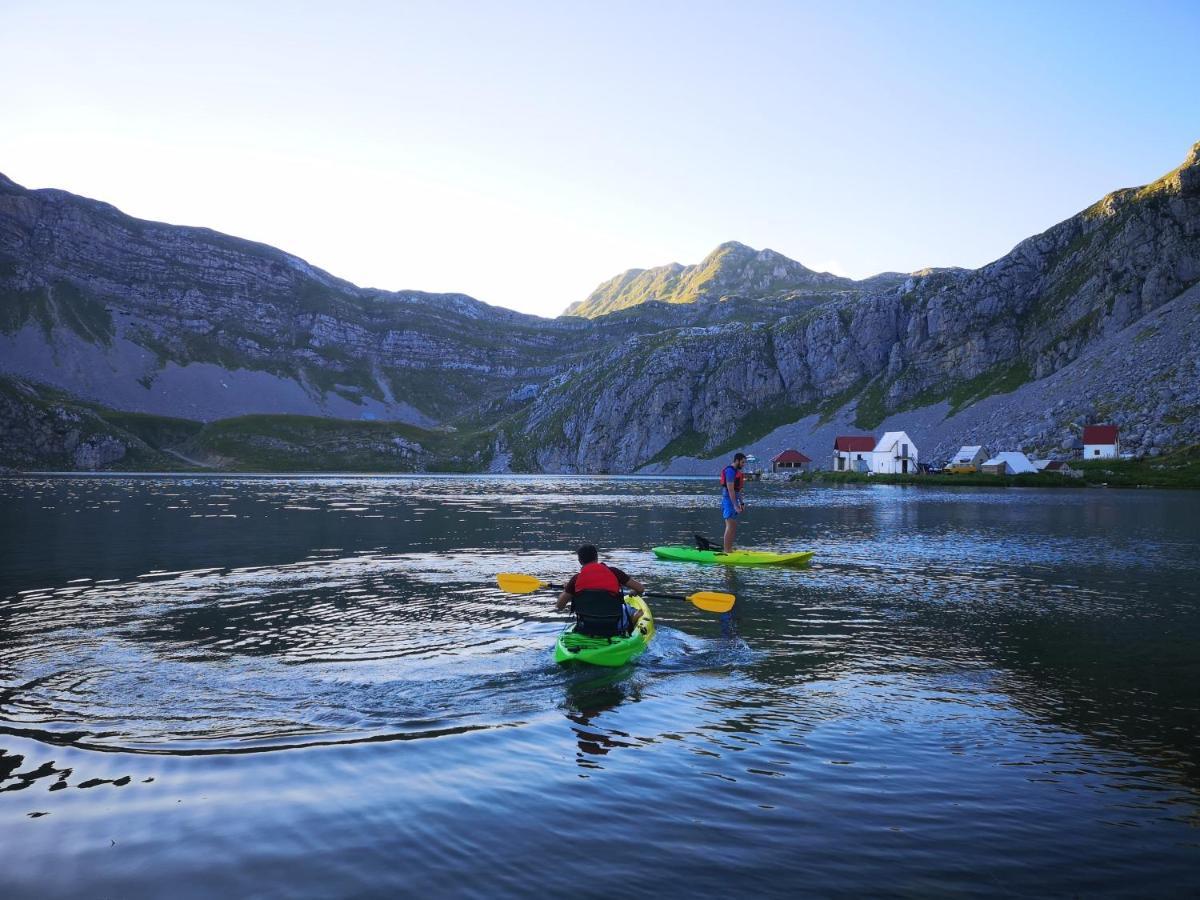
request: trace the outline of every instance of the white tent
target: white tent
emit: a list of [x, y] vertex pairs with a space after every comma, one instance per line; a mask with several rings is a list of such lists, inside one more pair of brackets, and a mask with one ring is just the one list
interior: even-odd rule
[[983, 464], [983, 471], [993, 474], [1004, 474], [1009, 475], [1035, 473], [1039, 470], [1022, 452], [1012, 451], [1007, 451], [998, 454]]

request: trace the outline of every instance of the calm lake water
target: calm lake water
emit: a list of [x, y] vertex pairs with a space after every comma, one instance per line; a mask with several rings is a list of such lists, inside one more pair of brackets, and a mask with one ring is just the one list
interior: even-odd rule
[[[715, 482], [556, 478], [32, 477], [0, 481], [0, 894], [116, 896], [609, 895], [1195, 895], [1200, 882], [1200, 493], [752, 486], [742, 543], [765, 549], [816, 549], [811, 570], [731, 569], [654, 561], [649, 547], [721, 532]], [[562, 621], [549, 594], [502, 595], [493, 576], [511, 570], [559, 581], [575, 570], [571, 549], [583, 540], [657, 591], [730, 590], [739, 596], [733, 614], [715, 617], [673, 600], [652, 603], [661, 629], [644, 658], [626, 669], [569, 671], [553, 666], [549, 649]]]

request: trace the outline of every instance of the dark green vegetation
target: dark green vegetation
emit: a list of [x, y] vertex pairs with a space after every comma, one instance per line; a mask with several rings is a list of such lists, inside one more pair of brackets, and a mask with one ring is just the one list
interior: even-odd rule
[[709, 455], [723, 455], [767, 435], [776, 429], [812, 414], [816, 411], [815, 406], [800, 406], [784, 402], [778, 402], [760, 409], [743, 419], [735, 433], [709, 451]]
[[94, 404], [85, 404], [85, 408], [89, 409], [93, 415], [111, 427], [116, 435], [129, 436], [141, 441], [151, 448], [166, 448], [181, 445], [199, 433], [204, 427], [202, 423], [191, 420], [140, 413], [132, 413], [116, 411]]
[[175, 470], [187, 467], [182, 461], [160, 448], [185, 439], [201, 428], [199, 423], [179, 419], [113, 411], [97, 405], [80, 401], [52, 388], [0, 377], [0, 457], [10, 464], [27, 469], [73, 469], [79, 467], [77, 453], [89, 445], [120, 446], [120, 458], [104, 461], [104, 467], [125, 470]]
[[694, 431], [687, 431], [673, 440], [658, 453], [655, 457], [650, 460], [648, 464], [664, 464], [677, 457], [699, 457], [703, 456], [706, 441], [704, 436]]
[[819, 409], [820, 415], [819, 424], [823, 425], [829, 423], [840, 409], [844, 407], [849, 401], [860, 395], [865, 385], [865, 381], [860, 380], [842, 392], [836, 394], [822, 402]]
[[1103, 484], [1113, 487], [1136, 487], [1143, 486], [1189, 488], [1200, 488], [1200, 445], [1192, 445], [1161, 456], [1129, 460], [1111, 460], [1073, 461], [1070, 465], [1083, 471], [1083, 479], [1091, 484]]
[[867, 431], [872, 430], [890, 414], [884, 402], [886, 386], [882, 379], [877, 379], [869, 384], [859, 396], [855, 413], [855, 427]]
[[[952, 416], [977, 401], [996, 394], [1011, 393], [1030, 380], [1031, 376], [1029, 363], [1022, 359], [1010, 365], [1002, 364], [993, 367], [973, 378], [953, 383], [940, 399], [947, 399], [950, 404], [949, 416]], [[914, 408], [929, 404], [920, 402], [920, 396], [907, 403], [906, 408]]]
[[71, 281], [59, 279], [49, 285], [25, 290], [0, 287], [0, 332], [7, 334], [15, 333], [29, 321], [34, 321], [48, 338], [56, 327], [63, 326], [88, 342], [110, 345], [114, 334], [112, 316], [103, 301], [82, 291]]
[[889, 384], [881, 378], [873, 382], [860, 394], [855, 419], [856, 426], [867, 431], [874, 429], [889, 415], [932, 405], [944, 401], [949, 403], [947, 417], [951, 417], [973, 404], [992, 395], [1010, 393], [1031, 380], [1030, 364], [1023, 359], [1011, 364], [998, 364], [972, 378], [948, 382], [923, 390], [892, 409], [886, 406], [885, 399]]
[[80, 401], [52, 388], [0, 377], [0, 455], [25, 469], [78, 469], [77, 450], [88, 443], [113, 447], [120, 458], [102, 460], [102, 468], [121, 471], [173, 471], [214, 469], [234, 471], [475, 471], [486, 468], [491, 459], [492, 435], [484, 430], [426, 429], [400, 423], [343, 420], [293, 415], [252, 415], [205, 423], [184, 419], [111, 410], [100, 405]]
[[186, 455], [221, 468], [243, 471], [291, 471], [406, 472], [428, 470], [452, 472], [478, 471], [490, 461], [490, 436], [479, 432], [467, 433], [449, 430], [428, 430], [400, 423], [352, 421], [295, 415], [252, 415], [216, 421], [205, 425], [178, 449]]

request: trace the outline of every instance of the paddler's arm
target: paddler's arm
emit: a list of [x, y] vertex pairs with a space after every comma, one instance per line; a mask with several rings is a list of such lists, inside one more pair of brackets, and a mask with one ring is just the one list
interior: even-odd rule
[[630, 577], [629, 575], [618, 568], [609, 566], [617, 578], [618, 583], [623, 589], [627, 589], [634, 594], [641, 595], [645, 590], [645, 586], [639, 581]]
[[561, 611], [572, 601], [572, 595], [566, 591], [562, 591], [557, 599], [556, 608], [557, 611]]

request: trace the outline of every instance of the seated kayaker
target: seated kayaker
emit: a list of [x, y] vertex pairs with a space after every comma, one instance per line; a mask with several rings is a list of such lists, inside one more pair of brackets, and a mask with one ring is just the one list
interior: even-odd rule
[[605, 637], [631, 634], [643, 612], [623, 602], [622, 586], [639, 595], [645, 591], [644, 585], [617, 568], [598, 562], [598, 549], [592, 545], [582, 545], [577, 552], [581, 571], [571, 577], [557, 600], [557, 608], [560, 612], [569, 604], [577, 619], [576, 632], [592, 636]]

